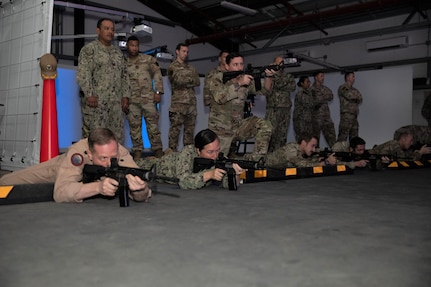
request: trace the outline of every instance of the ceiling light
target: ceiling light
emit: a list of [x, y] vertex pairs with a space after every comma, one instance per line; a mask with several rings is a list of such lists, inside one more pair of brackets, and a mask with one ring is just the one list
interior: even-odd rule
[[220, 5], [225, 8], [233, 10], [241, 13], [245, 15], [254, 15], [258, 12], [257, 10], [246, 7], [229, 2], [225, 1], [221, 1]]

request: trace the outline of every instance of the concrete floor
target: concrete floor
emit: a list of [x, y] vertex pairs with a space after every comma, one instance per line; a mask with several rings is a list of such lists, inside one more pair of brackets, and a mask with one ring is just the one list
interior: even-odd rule
[[182, 191], [173, 186], [158, 184], [158, 190], [181, 194], [180, 199], [156, 194], [148, 204], [132, 202], [130, 207], [120, 208], [117, 200], [94, 199], [81, 204], [57, 204], [53, 202], [32, 203], [0, 206], [0, 283], [2, 287], [28, 286], [101, 286], [105, 287], [136, 286], [164, 287], [171, 286], [197, 287], [208, 286], [246, 287], [257, 286], [300, 286], [321, 287], [354, 286], [431, 287], [431, 168], [405, 170], [386, 170], [377, 172], [358, 170], [354, 174], [245, 184], [237, 191], [228, 191], [213, 187], [198, 191]]

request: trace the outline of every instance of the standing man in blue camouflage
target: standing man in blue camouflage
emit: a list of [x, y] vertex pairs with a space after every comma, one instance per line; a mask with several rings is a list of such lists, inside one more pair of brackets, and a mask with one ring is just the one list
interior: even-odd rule
[[313, 130], [313, 134], [317, 137], [318, 141], [318, 147], [320, 142], [320, 135], [322, 131], [327, 143], [331, 147], [335, 144], [336, 140], [335, 127], [330, 115], [329, 104], [333, 99], [333, 94], [331, 90], [324, 85], [324, 74], [322, 71], [318, 71], [313, 73], [314, 81], [311, 87], [314, 105]]
[[362, 102], [362, 98], [361, 94], [353, 85], [355, 81], [355, 74], [351, 71], [347, 71], [344, 76], [345, 80], [345, 83], [339, 87], [338, 92], [340, 103], [340, 121], [339, 126], [338, 141], [347, 141], [348, 138], [351, 139], [358, 136], [359, 124], [357, 119], [359, 112], [359, 106]]
[[199, 76], [195, 68], [187, 63], [186, 62], [189, 50], [188, 44], [181, 43], [176, 46], [176, 58], [170, 65], [167, 70], [167, 74], [171, 85], [172, 91], [171, 104], [169, 110], [170, 125], [169, 134], [169, 148], [173, 151], [177, 151], [179, 136], [182, 127], [184, 126], [183, 141], [183, 146], [193, 144], [196, 119], [197, 114], [196, 99], [194, 88], [200, 85], [200, 81]]
[[270, 85], [270, 89], [266, 95], [266, 114], [265, 119], [271, 122], [273, 128], [272, 135], [269, 146], [269, 151], [271, 152], [285, 145], [287, 140], [288, 128], [290, 123], [292, 102], [290, 96], [290, 92], [295, 91], [296, 87], [296, 83], [293, 74], [285, 73], [283, 68], [284, 60], [282, 56], [277, 56], [271, 65], [276, 65], [281, 67], [280, 70], [274, 72], [273, 76], [269, 77]]
[[163, 94], [163, 81], [160, 67], [156, 59], [152, 56], [144, 54], [139, 54], [139, 39], [133, 35], [127, 39], [127, 50], [128, 54], [127, 61], [127, 67], [130, 81], [131, 95], [128, 111], [126, 115], [130, 128], [130, 133], [133, 146], [132, 150], [133, 152], [134, 160], [141, 158], [143, 150], [142, 127], [142, 116], [144, 116], [146, 127], [152, 150], [157, 158], [164, 156], [160, 130], [158, 125], [159, 121], [159, 113], [155, 105], [159, 103]]
[[113, 131], [119, 143], [122, 143], [124, 139], [124, 124], [123, 111], [127, 111], [130, 94], [129, 81], [126, 66], [125, 57], [119, 48], [112, 45], [115, 30], [114, 23], [111, 19], [103, 18], [98, 21], [96, 31], [99, 37], [83, 47], [79, 53], [77, 73], [77, 81], [81, 89], [81, 107], [83, 124], [82, 129], [82, 138], [88, 137], [91, 130], [98, 128], [107, 128]]

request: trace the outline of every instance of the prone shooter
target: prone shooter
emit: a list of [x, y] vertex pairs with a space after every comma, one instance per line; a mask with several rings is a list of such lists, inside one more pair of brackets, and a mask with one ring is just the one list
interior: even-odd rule
[[228, 176], [228, 180], [229, 190], [237, 190], [238, 188], [236, 178], [236, 173], [233, 167], [234, 163], [239, 165], [242, 168], [247, 170], [249, 169], [253, 170], [258, 169], [265, 169], [265, 164], [263, 156], [259, 161], [253, 161], [230, 159], [224, 157], [223, 153], [220, 153], [218, 158], [215, 160], [206, 158], [198, 157], [194, 157], [193, 172], [196, 173], [203, 170], [212, 168], [213, 167], [222, 169], [226, 171]]
[[[97, 165], [85, 164], [83, 171], [83, 175], [82, 182], [84, 183], [93, 182], [98, 180], [103, 177], [109, 177], [114, 179], [118, 181], [119, 185], [117, 190], [117, 194], [119, 198], [120, 207], [125, 207], [129, 206], [129, 192], [131, 192], [128, 187], [126, 176], [127, 174], [131, 174], [140, 178], [145, 181], [152, 181], [160, 179], [163, 180], [167, 180], [173, 182], [178, 182], [178, 179], [169, 177], [159, 176], [156, 173], [156, 168], [157, 167], [153, 166], [152, 170], [146, 170], [135, 168], [125, 167], [119, 166], [116, 158], [111, 158], [111, 164], [109, 167], [105, 167]], [[179, 197], [178, 195], [168, 193], [158, 192], [160, 194], [172, 196]]]
[[[383, 154], [371, 153], [368, 151], [364, 151], [361, 155], [353, 152], [343, 152], [328, 150], [330, 149], [326, 148], [320, 151], [313, 154], [314, 156], [316, 155], [323, 160], [327, 158], [332, 155], [336, 157], [337, 161], [348, 163], [351, 162], [356, 162], [363, 161], [369, 164], [370, 170], [378, 170], [377, 166], [379, 166], [377, 162], [381, 160], [382, 162], [386, 163], [399, 159], [395, 155], [387, 154]], [[354, 167], [353, 165], [349, 167]]]

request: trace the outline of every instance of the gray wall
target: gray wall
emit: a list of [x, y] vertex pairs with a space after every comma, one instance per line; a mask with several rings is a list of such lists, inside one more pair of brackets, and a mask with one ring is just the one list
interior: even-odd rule
[[[404, 66], [364, 72], [357, 72], [355, 85], [360, 91], [363, 97], [363, 103], [360, 107], [359, 123], [360, 127], [360, 136], [366, 140], [368, 148], [393, 138], [394, 130], [401, 126], [412, 123], [412, 114], [408, 111], [412, 111], [412, 81], [405, 82], [405, 78], [411, 78], [412, 68]], [[160, 107], [160, 126], [164, 148], [168, 147], [168, 138], [169, 122], [168, 111], [170, 104], [171, 89], [168, 79], [164, 76], [164, 92]], [[338, 87], [344, 83], [344, 77], [339, 73], [327, 73], [325, 77], [325, 84], [334, 92], [334, 99], [330, 104], [331, 115], [338, 134], [339, 114], [339, 99], [337, 93]], [[75, 125], [67, 129], [68, 135], [75, 135], [77, 141], [80, 137], [80, 107], [75, 95], [61, 95], [65, 97], [71, 96], [70, 102], [66, 105], [70, 114], [63, 113], [59, 115], [60, 126], [63, 121], [70, 125], [70, 118], [76, 118]], [[203, 86], [203, 78], [201, 78], [201, 86], [195, 89], [197, 100], [198, 115], [195, 132], [208, 127], [209, 107], [204, 107], [202, 94]], [[253, 114], [259, 117], [265, 117], [266, 100], [264, 96], [257, 96]], [[288, 134], [287, 141], [294, 141], [294, 131], [291, 123]], [[127, 129], [125, 146], [132, 147]], [[322, 136], [321, 143], [322, 147], [328, 146]], [[293, 103], [296, 91], [291, 94]], [[78, 90], [77, 86], [69, 89], [73, 91]]]

